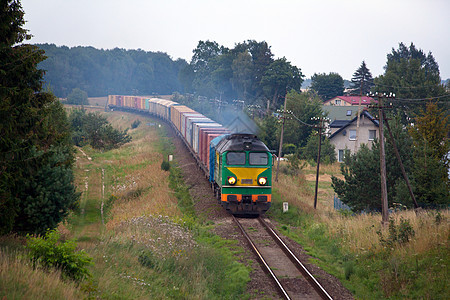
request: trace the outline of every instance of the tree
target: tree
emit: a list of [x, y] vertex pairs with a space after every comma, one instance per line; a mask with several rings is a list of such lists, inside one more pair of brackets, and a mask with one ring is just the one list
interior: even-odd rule
[[38, 47], [21, 43], [31, 37], [24, 28], [24, 13], [18, 0], [1, 1], [0, 14], [0, 82], [0, 130], [2, 134], [0, 142], [0, 233], [5, 233], [10, 231], [40, 233], [47, 228], [53, 228], [76, 204], [78, 197], [73, 184], [72, 164], [74, 160], [73, 151], [70, 141], [70, 132], [64, 110], [59, 102], [51, 93], [41, 91], [43, 71], [37, 68], [38, 63], [45, 59], [44, 53]]
[[450, 126], [448, 121], [448, 117], [443, 110], [438, 109], [436, 103], [429, 102], [426, 106], [426, 110], [421, 110], [420, 115], [416, 117], [414, 125], [409, 130], [414, 142], [413, 153], [414, 157], [413, 178], [416, 196], [419, 202], [426, 205], [441, 205], [448, 206], [450, 197], [450, 182], [448, 177], [450, 144], [446, 136], [450, 130]]
[[238, 94], [241, 99], [247, 100], [248, 94], [251, 88], [252, 80], [252, 58], [247, 49], [246, 51], [242, 52], [237, 55], [236, 59], [233, 60], [232, 66], [233, 74], [232, 81], [232, 85], [234, 89]]
[[[317, 161], [318, 151], [318, 133], [312, 133], [309, 137], [305, 147], [300, 148], [299, 151], [298, 156], [303, 159], [310, 161]], [[330, 143], [330, 141], [328, 138], [322, 138], [321, 155], [321, 163], [327, 164], [334, 163], [336, 160], [335, 146]]]
[[251, 84], [250, 88], [248, 92], [253, 98], [252, 104], [263, 96], [263, 86], [261, 81], [268, 68], [273, 61], [273, 55], [271, 51], [271, 47], [265, 41], [259, 42], [252, 40], [248, 40], [244, 42], [237, 44], [232, 51], [235, 53], [249, 52], [251, 56], [251, 60], [252, 64], [251, 69]]
[[285, 57], [272, 62], [262, 77], [261, 82], [264, 91], [268, 98], [272, 98], [272, 107], [275, 108], [280, 106], [284, 103], [283, 99], [286, 94], [288, 89], [300, 92], [301, 85], [303, 80], [302, 78], [303, 76], [300, 70], [296, 67], [290, 64]]
[[84, 105], [89, 104], [88, 99], [87, 93], [78, 88], [76, 88], [72, 90], [72, 91], [67, 97], [67, 104]]
[[[391, 93], [395, 93], [396, 98], [391, 101], [396, 113], [401, 114], [403, 124], [407, 125], [410, 119], [414, 118], [420, 109], [424, 109], [427, 102], [425, 99], [430, 98], [441, 96], [445, 94], [445, 90], [440, 80], [439, 67], [430, 51], [427, 56], [422, 50], [416, 48], [412, 42], [409, 48], [400, 42], [398, 50], [392, 49], [392, 53], [387, 55], [387, 63], [385, 67], [385, 73], [374, 80], [376, 86], [375, 90], [379, 92]], [[423, 101], [406, 101], [403, 99], [424, 99]], [[450, 97], [440, 99], [443, 101], [448, 101]]]
[[350, 206], [354, 211], [369, 210], [381, 210], [381, 200], [379, 166], [379, 157], [375, 151], [371, 151], [365, 144], [362, 144], [358, 152], [354, 154], [344, 155], [344, 163], [340, 166], [342, 175], [344, 175], [344, 181], [333, 176], [332, 177], [332, 187], [342, 201], [344, 203]]
[[355, 72], [352, 77], [351, 82], [350, 89], [352, 94], [361, 95], [365, 95], [369, 93], [371, 89], [372, 86], [374, 86], [372, 75], [370, 71], [367, 67], [365, 61], [362, 61], [361, 65]]
[[299, 93], [293, 90], [286, 95], [287, 99], [287, 110], [291, 110], [295, 118], [287, 119], [285, 124], [284, 139], [285, 143], [290, 143], [295, 145], [299, 148], [305, 146], [309, 137], [313, 131], [313, 127], [304, 124], [312, 124], [311, 117], [320, 117], [322, 114], [322, 103], [316, 94], [311, 92], [303, 93]]
[[311, 79], [311, 89], [315, 91], [323, 101], [325, 101], [337, 96], [343, 95], [344, 89], [344, 83], [343, 79], [339, 74], [331, 72], [328, 75], [324, 73], [320, 74], [314, 74]]
[[86, 144], [90, 144], [95, 149], [108, 150], [117, 148], [126, 143], [131, 141], [131, 137], [127, 133], [127, 129], [123, 131], [119, 130], [113, 128], [106, 118], [98, 113], [86, 113], [86, 111], [82, 109], [73, 111], [70, 116], [70, 121], [74, 133], [72, 138], [75, 145], [79, 146], [83, 146]]
[[270, 150], [277, 150], [279, 147], [279, 135], [277, 135], [277, 132], [280, 127], [277, 118], [271, 115], [266, 115], [262, 122], [262, 124], [260, 128], [261, 130], [259, 136], [259, 137], [267, 146]]

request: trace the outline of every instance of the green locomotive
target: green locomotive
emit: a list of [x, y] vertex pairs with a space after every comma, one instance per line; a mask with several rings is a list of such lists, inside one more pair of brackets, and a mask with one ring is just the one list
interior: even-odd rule
[[215, 195], [223, 207], [233, 214], [240, 215], [259, 215], [265, 212], [269, 209], [271, 204], [272, 184], [272, 155], [266, 145], [254, 135], [250, 134], [231, 134], [219, 136], [210, 143], [210, 181], [213, 186]]

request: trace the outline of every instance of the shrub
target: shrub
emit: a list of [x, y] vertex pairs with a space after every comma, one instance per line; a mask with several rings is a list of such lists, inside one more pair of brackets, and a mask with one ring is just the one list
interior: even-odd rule
[[87, 268], [88, 266], [92, 264], [92, 259], [83, 250], [79, 251], [76, 251], [76, 244], [74, 240], [62, 241], [60, 239], [61, 237], [59, 232], [55, 230], [48, 230], [44, 237], [35, 237], [27, 236], [27, 248], [29, 251], [28, 256], [32, 261], [34, 267], [41, 266], [45, 268], [55, 268], [61, 270], [63, 277], [71, 279], [77, 282], [80, 282], [91, 275]]
[[402, 245], [408, 242], [411, 238], [415, 236], [415, 232], [410, 223], [409, 220], [405, 219], [402, 216], [400, 219], [400, 224], [396, 226], [394, 218], [389, 220], [388, 236], [385, 238], [380, 230], [376, 232], [379, 236], [381, 245], [392, 248], [395, 244]]
[[161, 165], [161, 169], [165, 171], [168, 171], [170, 168], [170, 163], [167, 161], [163, 161]]
[[138, 119], [137, 119], [131, 124], [131, 128], [134, 129], [138, 127], [141, 123], [142, 122]]

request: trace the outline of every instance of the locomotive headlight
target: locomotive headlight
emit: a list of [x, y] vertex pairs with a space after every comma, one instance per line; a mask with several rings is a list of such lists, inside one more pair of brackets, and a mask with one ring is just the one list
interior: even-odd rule
[[235, 177], [229, 176], [228, 179], [227, 178], [229, 184], [232, 185], [236, 184], [237, 179]]
[[262, 186], [267, 184], [267, 178], [265, 177], [260, 177], [258, 180], [258, 184]]

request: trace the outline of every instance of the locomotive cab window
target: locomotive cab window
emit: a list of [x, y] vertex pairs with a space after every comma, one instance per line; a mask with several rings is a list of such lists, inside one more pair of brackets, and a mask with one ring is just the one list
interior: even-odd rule
[[228, 152], [226, 156], [227, 164], [230, 165], [245, 165], [246, 159], [246, 157], [245, 152]]
[[249, 164], [252, 165], [267, 165], [268, 163], [268, 154], [263, 152], [253, 152], [249, 153]]

